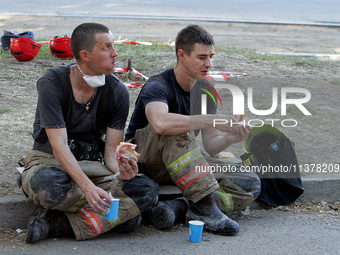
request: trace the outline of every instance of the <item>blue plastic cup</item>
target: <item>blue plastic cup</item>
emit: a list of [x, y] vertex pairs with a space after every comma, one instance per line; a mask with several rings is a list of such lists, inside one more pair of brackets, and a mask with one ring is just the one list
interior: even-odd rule
[[202, 233], [203, 231], [204, 222], [200, 221], [192, 220], [193, 221], [189, 221], [189, 241], [194, 243], [198, 243], [201, 242]]
[[[117, 199], [113, 198], [112, 201], [114, 203], [110, 204], [112, 206], [108, 209], [110, 210], [105, 214], [105, 219], [108, 220], [117, 220], [118, 216], [119, 200], [120, 199]], [[105, 202], [109, 203], [109, 202], [105, 200]]]

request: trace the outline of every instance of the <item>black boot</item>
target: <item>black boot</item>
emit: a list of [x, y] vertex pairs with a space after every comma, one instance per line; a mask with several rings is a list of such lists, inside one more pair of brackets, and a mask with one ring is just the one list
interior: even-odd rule
[[133, 232], [138, 229], [138, 228], [141, 224], [142, 219], [142, 215], [140, 214], [135, 217], [117, 226], [113, 229], [113, 231], [121, 233], [129, 233]]
[[71, 236], [75, 235], [73, 231], [67, 217], [63, 212], [45, 209], [44, 208], [40, 208], [36, 211], [35, 215], [30, 218], [28, 223], [26, 241], [28, 243], [35, 243], [41, 240], [50, 237]]
[[187, 202], [183, 199], [178, 199], [158, 202], [156, 206], [151, 207], [144, 212], [145, 217], [144, 217], [147, 222], [152, 224], [155, 228], [160, 229], [166, 229], [172, 226], [176, 222], [184, 222], [188, 206]]
[[236, 235], [239, 231], [239, 227], [238, 223], [229, 218], [219, 210], [215, 202], [213, 192], [196, 203], [190, 201], [189, 204], [190, 205], [186, 216], [186, 224], [191, 220], [198, 220], [204, 222], [204, 230], [215, 234], [224, 235]]

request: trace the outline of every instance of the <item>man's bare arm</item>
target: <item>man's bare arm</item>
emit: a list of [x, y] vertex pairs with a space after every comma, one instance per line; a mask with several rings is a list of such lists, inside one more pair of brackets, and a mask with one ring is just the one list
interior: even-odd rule
[[[206, 151], [212, 156], [216, 155], [230, 146], [230, 145], [244, 140], [248, 134], [249, 130], [249, 127], [243, 127], [235, 125], [230, 126], [230, 120], [233, 120], [233, 123], [237, 123], [237, 120], [230, 116], [214, 114], [200, 115], [193, 115], [189, 116], [185, 115], [170, 113], [168, 111], [168, 105], [162, 102], [150, 102], [145, 106], [146, 115], [153, 131], [157, 134], [164, 135], [175, 135], [195, 130], [202, 130], [203, 145]], [[228, 123], [224, 124], [219, 124], [214, 126], [214, 119], [219, 119], [228, 120]], [[226, 133], [226, 135], [221, 135], [219, 131]]]
[[107, 203], [104, 202], [103, 199], [111, 200], [107, 192], [96, 186], [85, 174], [80, 167], [77, 161], [68, 146], [67, 137], [67, 133], [65, 128], [61, 128], [59, 129], [46, 129], [46, 131], [48, 138], [53, 150], [53, 154], [55, 158], [65, 171], [79, 187], [84, 193], [88, 202], [93, 209], [98, 212], [105, 212], [105, 207], [107, 207]]
[[[230, 116], [209, 114], [205, 115], [189, 115], [191, 116], [181, 114], [169, 113], [168, 104], [161, 102], [151, 102], [146, 105], [145, 110], [146, 116], [152, 129], [156, 134], [165, 135], [174, 135], [183, 133], [188, 132], [192, 130], [198, 130], [213, 127], [214, 123], [214, 119], [225, 119], [229, 120], [232, 118]], [[230, 131], [230, 121], [226, 124], [222, 124], [216, 125], [216, 128], [221, 131], [226, 132]], [[234, 119], [235, 123], [237, 121]]]

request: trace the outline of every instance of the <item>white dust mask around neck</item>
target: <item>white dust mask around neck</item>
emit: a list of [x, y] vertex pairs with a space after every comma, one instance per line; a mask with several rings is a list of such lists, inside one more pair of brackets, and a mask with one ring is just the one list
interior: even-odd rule
[[95, 76], [85, 75], [82, 70], [81, 71], [79, 64], [78, 66], [77, 64], [78, 68], [83, 75], [83, 78], [88, 85], [93, 88], [101, 87], [101, 86], [105, 85], [105, 74], [99, 75], [100, 76]]

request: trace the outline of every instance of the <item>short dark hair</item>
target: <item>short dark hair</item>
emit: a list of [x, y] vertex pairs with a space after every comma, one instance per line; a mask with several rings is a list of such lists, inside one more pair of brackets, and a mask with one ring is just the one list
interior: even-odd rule
[[175, 43], [176, 55], [177, 57], [178, 50], [181, 49], [189, 55], [193, 49], [196, 43], [199, 43], [208, 46], [214, 45], [214, 43], [213, 36], [209, 33], [203, 28], [197, 25], [192, 25], [187, 26], [179, 32], [178, 32]]
[[71, 36], [71, 49], [74, 56], [77, 60], [80, 58], [79, 51], [84, 50], [91, 51], [96, 43], [95, 35], [98, 33], [109, 33], [109, 29], [104, 25], [97, 23], [84, 23], [75, 28]]

